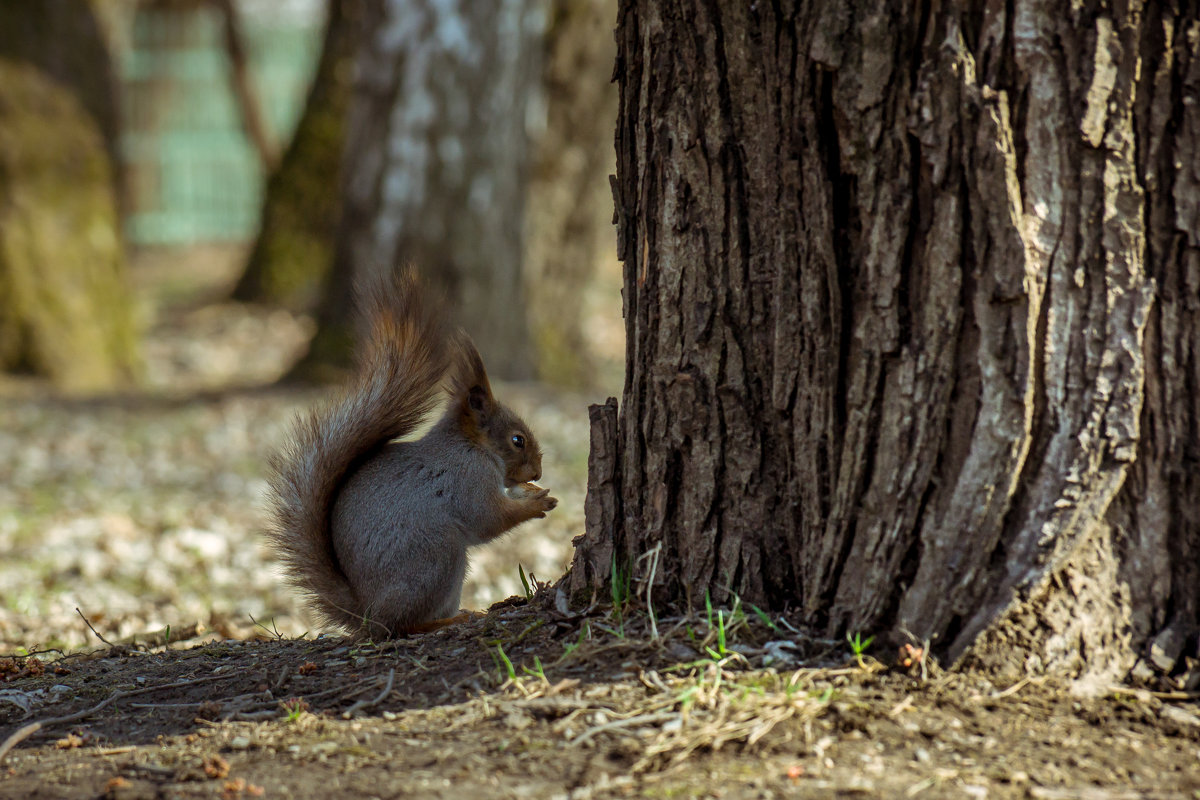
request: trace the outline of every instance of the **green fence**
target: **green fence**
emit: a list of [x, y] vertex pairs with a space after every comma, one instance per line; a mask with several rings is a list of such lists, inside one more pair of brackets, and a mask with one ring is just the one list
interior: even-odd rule
[[[129, 213], [125, 223], [127, 237], [135, 244], [180, 244], [248, 240], [256, 233], [265, 178], [256, 152], [244, 134], [238, 108], [230, 88], [228, 59], [224, 47], [222, 19], [211, 7], [197, 5], [175, 9], [142, 7], [132, 20], [128, 49], [119, 58], [125, 123], [121, 149], [130, 185]], [[258, 16], [243, 20], [250, 74], [273, 139], [282, 146], [290, 136], [301, 113], [321, 45], [321, 19], [290, 18], [272, 22]]]

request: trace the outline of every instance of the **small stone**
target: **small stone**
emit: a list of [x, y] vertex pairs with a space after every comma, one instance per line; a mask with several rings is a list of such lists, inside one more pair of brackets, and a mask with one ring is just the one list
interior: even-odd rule
[[229, 744], [229, 748], [236, 750], [244, 750], [249, 748], [250, 744], [249, 738], [244, 736], [237, 736], [232, 739]]
[[1186, 666], [1184, 671], [1180, 678], [1180, 684], [1183, 691], [1190, 692], [1194, 692], [1200, 689], [1200, 663], [1196, 659], [1186, 658], [1185, 661]]
[[1147, 682], [1151, 680], [1155, 677], [1155, 673], [1148, 663], [1143, 659], [1139, 659], [1135, 664], [1129, 676], [1136, 682]]
[[1200, 728], [1200, 716], [1194, 713], [1177, 706], [1168, 705], [1163, 707], [1161, 712], [1161, 716], [1184, 726], [1192, 726]]
[[698, 658], [699, 654], [691, 648], [679, 642], [670, 642], [667, 646], [667, 651], [670, 658], [678, 662], [685, 662], [692, 661]]
[[1163, 673], [1168, 673], [1172, 671], [1183, 650], [1188, 634], [1179, 623], [1168, 626], [1157, 635], [1151, 643], [1149, 653], [1149, 659], [1152, 665]]

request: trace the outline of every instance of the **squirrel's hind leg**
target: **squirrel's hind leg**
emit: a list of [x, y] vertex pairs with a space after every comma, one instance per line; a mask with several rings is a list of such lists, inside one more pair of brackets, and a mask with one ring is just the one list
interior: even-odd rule
[[455, 616], [419, 623], [409, 626], [405, 633], [415, 634], [420, 633], [428, 633], [448, 626], [467, 622], [479, 615], [469, 611], [463, 611]]

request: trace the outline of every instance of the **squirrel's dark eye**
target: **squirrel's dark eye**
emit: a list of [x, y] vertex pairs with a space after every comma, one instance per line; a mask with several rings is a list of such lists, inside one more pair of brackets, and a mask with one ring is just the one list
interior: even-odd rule
[[515, 448], [520, 449], [524, 449], [525, 445], [525, 439], [522, 435], [518, 434], [514, 434], [511, 439], [511, 441]]

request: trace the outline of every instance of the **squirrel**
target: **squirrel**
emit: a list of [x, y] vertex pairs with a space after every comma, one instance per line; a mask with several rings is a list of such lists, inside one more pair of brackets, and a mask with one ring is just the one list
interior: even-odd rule
[[[490, 541], [527, 520], [544, 517], [558, 502], [534, 482], [541, 478], [541, 452], [532, 431], [515, 413], [494, 399], [481, 357], [469, 336], [449, 325], [444, 302], [430, 298], [422, 289], [413, 269], [376, 275], [358, 287], [358, 299], [368, 330], [351, 387], [331, 404], [299, 417], [285, 446], [273, 457], [271, 487], [274, 524], [267, 533], [293, 584], [303, 592], [322, 621], [378, 638], [427, 631], [467, 618], [458, 612], [469, 548]], [[449, 399], [444, 415], [419, 440], [393, 441], [412, 434], [435, 408], [445, 378]]]

